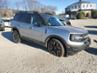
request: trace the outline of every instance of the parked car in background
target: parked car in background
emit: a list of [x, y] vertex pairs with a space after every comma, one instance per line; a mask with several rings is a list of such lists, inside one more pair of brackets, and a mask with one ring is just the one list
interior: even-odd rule
[[88, 35], [88, 31], [87, 31], [83, 29], [78, 28], [71, 26], [64, 26], [64, 25], [57, 17], [52, 15], [42, 14], [35, 12], [18, 12], [15, 16], [13, 20], [11, 21], [12, 31], [13, 40], [15, 43], [19, 43], [22, 39], [28, 40], [28, 39], [32, 41], [36, 42], [47, 47], [48, 51], [53, 54], [60, 57], [65, 55], [65, 56], [67, 55], [76, 53], [80, 51], [88, 48], [90, 44], [90, 40]]
[[4, 31], [5, 30], [3, 24], [4, 26], [4, 22], [0, 16], [0, 31]]
[[69, 19], [65, 19], [59, 18], [59, 19], [64, 25], [68, 25], [71, 26], [71, 23]]
[[11, 27], [11, 23], [9, 22], [13, 19], [11, 18], [2, 18], [2, 19], [4, 23], [4, 25], [2, 26], [7, 27]]

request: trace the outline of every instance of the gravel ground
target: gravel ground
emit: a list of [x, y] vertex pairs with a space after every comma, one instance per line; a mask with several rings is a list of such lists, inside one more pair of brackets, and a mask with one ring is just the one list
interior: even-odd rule
[[[61, 58], [54, 56], [50, 54], [41, 46], [33, 43], [27, 42], [25, 42], [25, 41], [19, 44], [15, 44], [13, 43], [11, 38], [12, 36], [11, 37], [11, 33], [10, 31], [0, 32], [0, 73], [97, 73], [97, 42], [95, 41], [94, 43], [94, 39], [95, 40], [97, 40], [97, 20], [74, 20], [72, 21], [71, 21], [73, 26], [75, 26], [85, 28], [82, 26], [88, 26], [85, 29], [89, 30], [89, 36], [91, 37], [92, 41], [92, 43], [90, 47], [87, 51], [82, 51], [77, 54], [73, 55], [74, 56], [65, 57], [61, 57]], [[78, 24], [83, 24], [83, 25], [77, 25]], [[85, 24], [87, 24], [89, 25], [84, 25]], [[88, 24], [90, 22], [91, 24]]]

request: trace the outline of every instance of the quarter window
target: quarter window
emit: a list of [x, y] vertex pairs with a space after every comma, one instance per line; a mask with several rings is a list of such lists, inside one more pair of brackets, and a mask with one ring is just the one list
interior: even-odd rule
[[14, 20], [19, 21], [21, 17], [21, 13], [17, 13], [14, 18]]

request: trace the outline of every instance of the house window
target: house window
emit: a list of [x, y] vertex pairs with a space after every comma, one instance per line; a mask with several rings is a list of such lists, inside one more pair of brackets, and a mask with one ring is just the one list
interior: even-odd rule
[[89, 6], [92, 7], [92, 5]]
[[87, 6], [88, 8], [88, 5]]
[[83, 5], [83, 8], [85, 8], [85, 5]]
[[73, 10], [73, 5], [72, 8]]
[[78, 5], [78, 8], [80, 8], [80, 5]]
[[75, 10], [77, 8], [76, 4], [75, 6]]

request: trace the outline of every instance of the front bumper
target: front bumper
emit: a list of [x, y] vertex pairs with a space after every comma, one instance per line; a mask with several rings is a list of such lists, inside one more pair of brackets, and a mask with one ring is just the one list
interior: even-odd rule
[[78, 46], [77, 44], [77, 46], [73, 45], [75, 46], [71, 45], [67, 45], [67, 55], [72, 55], [86, 49], [90, 47], [88, 46], [92, 43], [91, 42], [90, 38], [87, 38], [83, 43], [83, 44]]

